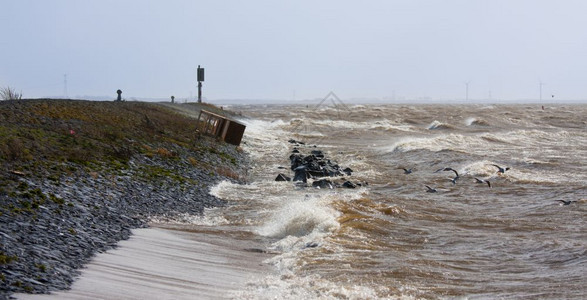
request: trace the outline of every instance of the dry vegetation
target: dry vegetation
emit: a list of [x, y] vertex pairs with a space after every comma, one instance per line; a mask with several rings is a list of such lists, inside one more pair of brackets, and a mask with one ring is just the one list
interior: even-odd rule
[[[180, 116], [154, 104], [123, 102], [122, 103], [54, 100], [5, 101], [0, 108], [0, 160], [28, 160], [39, 158], [56, 160], [85, 161], [100, 160], [108, 158], [124, 161], [139, 151], [142, 144], [155, 144], [163, 140], [174, 144], [188, 145], [193, 142], [195, 127], [193, 120]], [[156, 150], [166, 156], [172, 156], [163, 147]]]
[[10, 87], [5, 87], [0, 89], [0, 100], [18, 100], [22, 99], [22, 93], [15, 92], [17, 91]]
[[[105, 102], [62, 100], [40, 100], [0, 101], [0, 163], [8, 169], [25, 172], [38, 168], [45, 168], [49, 162], [70, 162], [82, 166], [102, 166], [106, 164], [118, 166], [126, 164], [133, 155], [142, 155], [167, 159], [185, 160], [187, 164], [196, 165], [215, 171], [221, 167], [237, 165], [235, 158], [214, 146], [214, 143], [204, 143], [196, 134], [196, 123], [193, 118], [180, 114], [167, 107], [154, 103], [132, 102]], [[194, 158], [180, 157], [178, 151], [190, 151], [218, 155], [224, 163], [219, 166], [214, 166], [198, 161]], [[230, 172], [222, 170], [222, 173], [229, 174]]]

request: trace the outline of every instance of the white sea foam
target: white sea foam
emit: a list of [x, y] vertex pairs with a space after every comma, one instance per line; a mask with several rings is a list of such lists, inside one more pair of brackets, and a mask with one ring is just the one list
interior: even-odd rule
[[209, 208], [211, 209], [206, 209], [202, 215], [180, 214], [172, 217], [168, 216], [158, 216], [150, 218], [150, 223], [157, 224], [172, 224], [191, 225], [212, 226], [225, 225], [230, 223], [226, 218], [221, 215], [215, 213], [219, 208]]
[[476, 118], [470, 117], [471, 118], [467, 118], [465, 121], [465, 125], [467, 126], [471, 126], [476, 120]]
[[381, 120], [358, 121], [336, 120], [313, 120], [312, 124], [327, 126], [334, 128], [341, 129], [355, 129], [366, 130], [370, 129], [387, 130], [393, 130], [404, 131], [408, 132], [415, 131], [415, 128], [411, 125], [396, 123], [391, 121], [387, 119], [379, 119]]
[[471, 136], [459, 134], [445, 134], [441, 135], [437, 135], [430, 137], [409, 137], [403, 138], [397, 141], [390, 147], [387, 150], [391, 152], [396, 151], [404, 152], [416, 150], [429, 150], [435, 152], [446, 150], [463, 151], [461, 152], [473, 151], [476, 149], [484, 149], [488, 147], [488, 142], [483, 140], [478, 136]]
[[[239, 184], [228, 181], [224, 181], [220, 182], [210, 189], [210, 194], [225, 200], [237, 202], [247, 202], [254, 201], [263, 202], [264, 205], [280, 205], [285, 201], [291, 197], [295, 197], [299, 196], [299, 191], [295, 189], [295, 185], [290, 182], [278, 182], [271, 179], [256, 181], [246, 184]], [[262, 194], [262, 198], [258, 196]]]
[[323, 197], [307, 196], [303, 198], [282, 200], [287, 201], [282, 207], [275, 211], [273, 215], [257, 232], [261, 235], [282, 239], [289, 236], [302, 237], [310, 235], [325, 234], [331, 232], [339, 227], [336, 217], [338, 216], [338, 212], [328, 206], [328, 201]]
[[495, 143], [500, 143], [499, 150], [516, 149], [536, 149], [536, 147], [543, 147], [548, 148], [552, 147], [553, 143], [558, 147], [566, 145], [575, 146], [586, 143], [579, 138], [571, 135], [567, 131], [547, 132], [539, 130], [517, 130], [515, 131], [493, 133], [484, 133], [472, 135], [456, 134], [443, 134], [426, 137], [408, 137], [402, 138], [386, 149], [391, 152], [396, 151], [404, 152], [416, 150], [429, 150], [435, 152], [446, 150], [450, 150], [481, 154], [490, 154], [494, 152], [493, 148], [499, 146]]
[[287, 143], [289, 134], [281, 128], [288, 126], [286, 122], [279, 120], [270, 122], [261, 120], [247, 120], [243, 122], [247, 125], [241, 146], [246, 153], [248, 153], [253, 160], [278, 161], [283, 160], [282, 153], [289, 151]]
[[[268, 299], [349, 299], [353, 300], [364, 299], [381, 299], [377, 294], [389, 294], [389, 288], [381, 286], [374, 287], [352, 283], [342, 284], [330, 281], [317, 275], [312, 275], [299, 277], [292, 275], [272, 275], [264, 278], [256, 282], [250, 282], [245, 290], [233, 293], [232, 296], [236, 299], [259, 299], [263, 300]], [[410, 296], [399, 296], [392, 299], [407, 300], [416, 299]]]
[[466, 126], [489, 126], [489, 123], [486, 121], [482, 119], [473, 117], [469, 117], [471, 118], [467, 118], [464, 123], [465, 123]]
[[431, 130], [442, 129], [449, 129], [454, 128], [450, 125], [436, 120], [427, 126], [427, 129]]

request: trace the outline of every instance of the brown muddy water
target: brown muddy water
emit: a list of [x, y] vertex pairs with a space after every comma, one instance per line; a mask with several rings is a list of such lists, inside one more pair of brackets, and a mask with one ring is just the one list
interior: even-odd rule
[[[242, 186], [221, 182], [212, 192], [233, 202], [233, 206], [218, 212], [224, 223], [239, 227], [266, 238], [268, 249], [280, 253], [266, 262], [274, 266], [279, 274], [265, 277], [241, 294], [250, 298], [318, 298], [483, 299], [508, 298], [587, 299], [587, 105], [547, 106], [543, 111], [539, 105], [347, 105], [340, 104], [325, 106], [297, 106], [233, 107], [242, 112], [248, 125], [244, 148], [256, 161], [250, 172], [250, 184]], [[355, 171], [348, 179], [370, 184], [355, 190], [340, 189], [324, 190], [296, 187], [293, 183], [273, 182], [277, 174], [289, 166], [290, 138], [306, 142], [299, 150], [306, 155], [314, 144], [332, 160]], [[455, 172], [437, 170], [452, 167], [460, 176], [454, 185]], [[509, 170], [499, 174], [494, 164]], [[576, 201], [567, 206], [556, 200]], [[426, 185], [436, 189], [436, 193], [427, 192]], [[307, 248], [308, 243], [317, 243], [319, 247]], [[412, 169], [412, 174], [404, 174], [403, 168]], [[475, 178], [492, 183], [476, 183]]]

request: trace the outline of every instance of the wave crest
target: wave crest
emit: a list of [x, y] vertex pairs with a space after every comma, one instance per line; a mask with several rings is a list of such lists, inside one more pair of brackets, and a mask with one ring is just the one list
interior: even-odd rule
[[428, 125], [427, 129], [430, 130], [454, 129], [454, 126], [448, 125], [450, 124], [443, 123], [439, 121], [435, 120], [429, 125]]
[[282, 239], [291, 236], [300, 237], [316, 233], [329, 233], [336, 229], [340, 226], [336, 219], [338, 213], [331, 208], [325, 207], [315, 202], [317, 200], [302, 200], [291, 202], [278, 210], [268, 222], [258, 230], [259, 234], [270, 237]]
[[477, 118], [469, 118], [465, 121], [465, 125], [468, 126], [472, 126], [487, 127], [491, 125], [485, 120]]

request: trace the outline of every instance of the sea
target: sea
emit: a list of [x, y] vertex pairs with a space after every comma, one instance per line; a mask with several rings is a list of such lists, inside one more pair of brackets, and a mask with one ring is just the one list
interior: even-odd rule
[[[229, 107], [247, 127], [240, 148], [251, 158], [244, 185], [223, 180], [209, 191], [228, 202], [228, 206], [206, 210], [204, 217], [187, 217], [175, 225], [191, 232], [225, 236], [255, 242], [253, 247], [235, 244], [235, 249], [266, 254], [263, 264], [270, 270], [250, 278], [244, 288], [229, 294], [233, 299], [587, 299], [587, 104], [541, 104], [421, 104], [351, 105], [334, 100], [306, 105], [261, 105]], [[336, 183], [352, 181], [357, 188], [314, 188], [310, 178], [307, 183], [274, 180], [281, 173], [293, 178], [289, 157], [295, 148], [304, 155], [320, 149], [329, 161], [354, 170], [350, 176], [327, 178]]]

